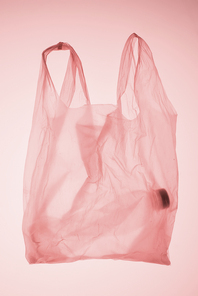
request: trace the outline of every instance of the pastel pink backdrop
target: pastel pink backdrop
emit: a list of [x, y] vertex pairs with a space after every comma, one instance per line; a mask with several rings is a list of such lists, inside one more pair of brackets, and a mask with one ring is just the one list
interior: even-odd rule
[[[0, 237], [1, 241], [0, 256], [0, 295], [5, 296], [65, 295], [72, 296], [82, 295], [91, 296], [151, 295], [172, 296], [198, 295], [197, 267], [198, 259], [198, 236], [197, 232], [198, 220], [197, 210], [198, 206], [197, 195], [198, 158], [197, 147], [198, 122], [197, 118], [198, 98], [197, 84], [198, 66], [198, 35], [198, 2], [194, 0], [158, 1], [135, 0], [99, 1], [68, 1], [17, 1], [1, 0], [0, 5], [1, 66], [0, 71], [1, 86], [0, 91], [1, 98], [0, 103], [1, 160], [0, 171]], [[42, 51], [49, 46], [61, 41], [70, 43], [78, 53], [82, 61], [91, 100], [94, 103], [116, 103], [116, 87], [121, 53], [126, 39], [134, 31], [147, 42], [153, 53], [155, 62], [167, 94], [178, 113], [177, 136], [177, 151], [179, 166], [179, 207], [170, 248], [171, 267], [137, 262], [98, 260], [81, 261], [69, 264], [41, 265], [29, 266], [24, 256], [24, 245], [21, 227], [23, 211], [22, 198], [23, 173], [28, 140], [30, 131], [36, 88]], [[50, 56], [49, 65], [57, 90], [61, 85], [65, 69], [62, 62], [66, 56], [66, 52], [55, 52]]]

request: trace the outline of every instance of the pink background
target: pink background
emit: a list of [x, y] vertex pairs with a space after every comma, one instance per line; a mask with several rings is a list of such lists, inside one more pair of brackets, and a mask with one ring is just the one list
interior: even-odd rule
[[[198, 92], [197, 88], [198, 66], [198, 0], [149, 0], [80, 0], [35, 1], [13, 0], [0, 0], [0, 10], [1, 65], [0, 70], [0, 134], [1, 138], [0, 153], [1, 160], [0, 171], [0, 295], [5, 296], [60, 296], [64, 295], [73, 296], [83, 295], [90, 296], [131, 296], [153, 295], [162, 296], [198, 296], [198, 180], [198, 137]], [[82, 61], [91, 100], [94, 103], [116, 103], [116, 87], [121, 53], [126, 39], [134, 31], [147, 42], [153, 53], [155, 62], [167, 94], [178, 113], [177, 136], [177, 151], [179, 166], [179, 207], [170, 248], [171, 267], [147, 263], [105, 260], [92, 260], [65, 264], [43, 265], [28, 265], [24, 255], [24, 245], [21, 227], [23, 211], [22, 200], [23, 171], [29, 136], [41, 56], [42, 51], [49, 46], [61, 41], [70, 43], [78, 53]], [[65, 67], [62, 63], [67, 56], [66, 52], [52, 52], [49, 58], [49, 67], [57, 89], [59, 89], [63, 78]]]

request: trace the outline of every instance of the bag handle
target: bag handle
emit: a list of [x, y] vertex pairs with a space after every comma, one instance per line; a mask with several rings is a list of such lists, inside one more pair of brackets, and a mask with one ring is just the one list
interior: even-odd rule
[[[118, 78], [117, 89], [117, 103], [119, 108], [122, 109], [121, 104], [121, 99], [126, 90], [129, 78], [130, 70], [133, 62], [133, 64], [134, 70], [132, 74], [133, 74], [134, 85], [133, 89], [135, 92], [135, 80], [136, 76], [137, 68], [140, 58], [140, 42], [141, 38], [135, 33], [132, 33], [128, 38], [125, 44], [124, 48], [122, 52], [120, 65]], [[135, 48], [134, 50], [135, 44], [136, 39], [138, 39], [138, 58], [136, 62], [135, 55]]]
[[[118, 78], [117, 91], [117, 104], [121, 109], [121, 99], [127, 88], [127, 87], [131, 73], [131, 67], [132, 69], [132, 77], [133, 81], [132, 83], [133, 95], [139, 108], [141, 103], [138, 101], [138, 96], [135, 96], [140, 88], [140, 86], [149, 81], [149, 79], [153, 74], [158, 76], [158, 73], [154, 63], [152, 53], [149, 47], [144, 40], [135, 33], [132, 33], [128, 38], [126, 42], [122, 53], [119, 72]], [[137, 45], [136, 43], [137, 40]]]
[[[168, 98], [163, 87], [161, 80], [159, 76], [158, 71], [155, 65], [152, 53], [149, 47], [145, 41], [135, 33], [134, 33], [129, 36], [126, 42], [122, 53], [117, 87], [117, 101], [118, 107], [122, 113], [122, 108], [121, 99], [124, 93], [126, 92], [129, 79], [129, 77], [131, 81], [131, 68], [133, 69], [132, 78], [133, 79], [132, 84], [130, 83], [132, 89], [133, 95], [132, 99], [134, 104], [138, 106], [140, 113], [144, 110], [157, 109], [162, 112], [166, 112], [167, 114], [176, 115], [177, 113]], [[137, 40], [137, 59], [135, 54], [136, 44]], [[137, 108], [134, 108], [136, 113]], [[127, 106], [128, 110], [129, 103]]]
[[75, 90], [76, 80], [76, 74], [78, 69], [78, 71], [79, 76], [81, 85], [85, 98], [85, 104], [90, 104], [90, 101], [87, 87], [83, 69], [81, 61], [79, 57], [71, 45], [67, 43], [61, 42], [60, 42], [43, 51], [42, 55], [43, 63], [46, 74], [56, 93], [57, 95], [57, 92], [54, 85], [47, 66], [46, 60], [49, 53], [55, 50], [69, 50], [70, 52], [70, 56], [68, 62], [65, 76], [63, 82], [59, 98], [63, 97], [63, 94], [66, 93], [67, 97], [66, 102], [64, 98], [64, 103], [65, 103], [67, 107], [69, 107], [72, 101]]

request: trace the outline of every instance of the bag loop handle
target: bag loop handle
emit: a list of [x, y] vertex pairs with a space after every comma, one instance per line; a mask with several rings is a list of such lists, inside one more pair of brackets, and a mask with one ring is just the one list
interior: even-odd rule
[[[134, 84], [134, 88], [133, 88], [135, 91], [135, 80], [137, 72], [137, 68], [140, 60], [140, 43], [142, 39], [135, 33], [132, 33], [128, 38], [123, 49], [121, 57], [117, 87], [117, 103], [119, 108], [121, 109], [121, 98], [124, 93], [126, 90], [130, 72], [132, 62], [133, 62], [135, 66], [135, 70], [133, 74]], [[138, 56], [137, 63], [135, 62], [134, 43], [134, 42], [137, 37], [138, 41]]]
[[[159, 76], [153, 59], [152, 53], [149, 47], [145, 41], [135, 33], [134, 33], [129, 36], [126, 42], [122, 53], [119, 72], [118, 78], [117, 89], [117, 104], [121, 111], [121, 96], [125, 93], [128, 83], [131, 66], [133, 66], [133, 82], [132, 86], [134, 95], [136, 98], [136, 102], [139, 106], [138, 98], [136, 96], [138, 90], [137, 88], [148, 79], [150, 75]], [[135, 52], [135, 41], [137, 41], [137, 57], [136, 59]], [[145, 81], [139, 81], [143, 79]]]
[[53, 85], [53, 82], [48, 69], [46, 61], [49, 53], [55, 50], [68, 50], [70, 51], [70, 55], [67, 66], [65, 78], [64, 78], [60, 94], [60, 98], [62, 92], [64, 88], [64, 86], [68, 79], [67, 75], [68, 69], [70, 66], [72, 70], [72, 79], [71, 84], [73, 85], [69, 88], [72, 90], [68, 101], [68, 107], [70, 106], [74, 93], [75, 89], [76, 77], [76, 70], [78, 70], [80, 81], [86, 100], [86, 104], [90, 104], [90, 101], [87, 87], [83, 69], [81, 61], [79, 57], [76, 52], [70, 44], [62, 42], [60, 42], [44, 50], [42, 54], [42, 58], [45, 71], [48, 78], [52, 83]]

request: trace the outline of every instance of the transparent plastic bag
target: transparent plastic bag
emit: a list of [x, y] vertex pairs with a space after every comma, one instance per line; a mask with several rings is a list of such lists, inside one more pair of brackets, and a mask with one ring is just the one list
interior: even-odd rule
[[[23, 231], [26, 248], [26, 257], [29, 263], [48, 263], [69, 262], [93, 258], [141, 261], [169, 265], [168, 249], [170, 242], [177, 209], [178, 173], [176, 154], [176, 124], [177, 114], [166, 95], [153, 60], [152, 53], [144, 40], [134, 33], [129, 36], [122, 53], [117, 90], [117, 105], [107, 104], [91, 104], [80, 59], [74, 50], [69, 44], [61, 42], [46, 49], [43, 53], [31, 131], [24, 174], [24, 206]], [[70, 56], [60, 95], [56, 91], [46, 64], [47, 55], [54, 50], [70, 50]]]

